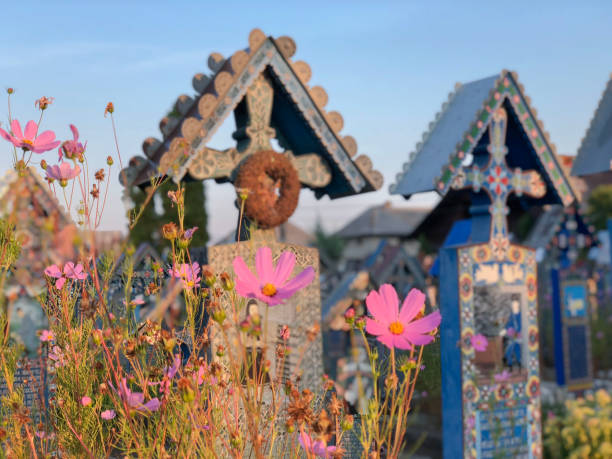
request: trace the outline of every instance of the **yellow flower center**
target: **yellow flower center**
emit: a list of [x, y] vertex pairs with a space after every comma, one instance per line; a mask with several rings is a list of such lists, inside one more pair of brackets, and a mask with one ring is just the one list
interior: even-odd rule
[[394, 322], [389, 325], [389, 330], [392, 334], [397, 335], [398, 335], [402, 334], [404, 330], [404, 326], [402, 323], [398, 322]]
[[273, 296], [277, 293], [277, 289], [276, 288], [273, 284], [268, 283], [266, 284], [265, 284], [261, 290], [262, 293], [267, 296]]
[[26, 144], [21, 147], [25, 150], [29, 150], [32, 148], [33, 144], [34, 143], [30, 140], [26, 139], [22, 139], [22, 143], [24, 144]]

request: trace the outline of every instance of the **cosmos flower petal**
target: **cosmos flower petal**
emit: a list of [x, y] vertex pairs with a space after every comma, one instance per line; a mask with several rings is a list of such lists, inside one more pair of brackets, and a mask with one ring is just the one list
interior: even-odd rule
[[250, 285], [252, 290], [258, 289], [260, 287], [260, 283], [256, 276], [252, 273], [246, 264], [242, 257], [238, 256], [233, 260], [233, 265], [234, 271], [237, 277], [236, 284], [241, 283], [245, 286]]
[[60, 141], [55, 141], [57, 142], [48, 143], [43, 145], [39, 145], [37, 143], [31, 150], [35, 153], [42, 153], [48, 151], [57, 147], [61, 143]]
[[61, 290], [63, 287], [66, 281], [66, 278], [62, 277], [61, 277], [56, 281], [55, 286], [58, 290]]
[[389, 333], [389, 326], [381, 323], [376, 320], [372, 319], [368, 317], [366, 320], [366, 332], [376, 336], [385, 334]]
[[418, 313], [423, 307], [425, 303], [425, 294], [417, 289], [413, 288], [409, 292], [402, 305], [401, 309], [399, 313], [399, 320], [404, 323], [410, 322]]
[[277, 294], [289, 292], [292, 294], [308, 285], [314, 280], [315, 272], [313, 268], [309, 266], [288, 282], [281, 288], [278, 288], [278, 292]]
[[153, 412], [159, 410], [161, 403], [157, 397], [155, 397], [140, 407], [139, 408], [140, 410], [144, 410]]
[[57, 265], [54, 264], [46, 268], [44, 272], [47, 276], [57, 278], [62, 277], [62, 273], [60, 269]]
[[390, 349], [394, 347], [394, 336], [390, 333], [382, 335], [381, 335], [377, 337], [377, 340], [386, 346]]
[[430, 332], [439, 326], [441, 321], [441, 315], [439, 310], [437, 310], [432, 313], [420, 319], [410, 323], [405, 326], [405, 329], [410, 331], [410, 333], [415, 333], [426, 334]]
[[257, 274], [262, 285], [273, 281], [274, 273], [272, 254], [271, 248], [267, 247], [262, 247], [257, 250], [255, 258]]
[[[24, 135], [23, 137], [28, 140], [34, 140], [35, 137], [37, 132], [38, 128], [37, 124], [32, 120], [30, 120], [26, 125]], [[19, 137], [21, 136], [19, 135], [15, 134]]]
[[238, 294], [244, 297], [252, 297], [255, 295], [256, 291], [251, 283], [248, 283], [239, 278], [236, 281], [236, 283], [235, 288]]
[[42, 133], [36, 137], [36, 144], [38, 145], [42, 145], [50, 143], [54, 141], [55, 139], [55, 135], [53, 131], [47, 130]]
[[391, 316], [392, 321], [397, 319], [399, 314], [398, 307], [399, 309], [399, 299], [396, 291], [394, 287], [389, 284], [383, 284], [379, 290], [388, 311], [387, 315]]
[[307, 452], [312, 452], [312, 440], [310, 436], [304, 432], [301, 432], [299, 436], [299, 442], [303, 449], [304, 448]]
[[[23, 138], [23, 134], [21, 128], [21, 126], [18, 120], [14, 119], [11, 123], [11, 130], [13, 134], [13, 136], [20, 139]], [[29, 121], [32, 122], [34, 121]]]
[[79, 132], [77, 128], [72, 124], [70, 124], [69, 127], [73, 135], [73, 140], [76, 142], [79, 138]]
[[14, 143], [14, 137], [4, 130], [0, 128], [0, 136], [4, 138], [6, 140], [12, 143]]
[[413, 344], [418, 345], [425, 345], [431, 343], [434, 339], [433, 335], [428, 335], [416, 333], [411, 332], [410, 330], [406, 330], [401, 336], [405, 339]]
[[288, 251], [284, 251], [281, 255], [277, 264], [274, 274], [272, 283], [277, 286], [283, 286], [293, 271], [296, 263], [296, 258], [293, 253]]
[[395, 318], [389, 316], [386, 309], [385, 304], [382, 298], [376, 290], [372, 290], [366, 298], [366, 303], [368, 311], [376, 320], [382, 323], [388, 324], [392, 322]]
[[112, 420], [114, 417], [115, 419], [116, 414], [114, 410], [106, 410], [101, 413], [101, 418], [105, 420]]
[[393, 343], [394, 347], [399, 349], [406, 350], [411, 350], [413, 346], [412, 346], [411, 342], [402, 335], [392, 335]]

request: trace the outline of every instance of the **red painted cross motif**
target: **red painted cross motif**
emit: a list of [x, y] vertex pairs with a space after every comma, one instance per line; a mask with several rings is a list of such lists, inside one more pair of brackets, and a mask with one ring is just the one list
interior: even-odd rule
[[526, 195], [536, 198], [542, 198], [546, 193], [546, 186], [537, 171], [524, 171], [519, 168], [512, 169], [507, 166], [506, 159], [508, 149], [505, 143], [507, 124], [507, 114], [504, 108], [499, 108], [494, 112], [489, 128], [490, 143], [487, 148], [490, 158], [487, 166], [482, 169], [475, 165], [468, 169], [460, 168], [451, 185], [453, 189], [461, 189], [470, 188], [477, 192], [483, 189], [487, 192], [491, 200], [489, 211], [491, 215], [490, 243], [496, 258], [502, 260], [505, 256], [509, 245], [507, 223], [506, 217], [509, 211], [507, 201], [510, 194], [514, 193], [519, 196]]

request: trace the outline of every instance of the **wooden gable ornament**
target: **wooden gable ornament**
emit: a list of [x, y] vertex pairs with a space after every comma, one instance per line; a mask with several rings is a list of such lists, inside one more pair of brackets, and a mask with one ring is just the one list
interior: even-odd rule
[[[305, 62], [291, 60], [297, 48], [290, 37], [271, 38], [258, 29], [254, 29], [249, 36], [248, 48], [238, 51], [226, 59], [216, 52], [209, 56], [208, 65], [213, 74], [195, 74], [192, 85], [197, 92], [194, 98], [183, 94], [177, 99], [172, 113], [160, 121], [161, 139], [147, 138], [142, 146], [146, 157], [132, 157], [129, 166], [121, 172], [123, 186], [146, 185], [152, 177], [170, 175], [176, 182], [185, 179], [229, 181], [238, 186], [241, 178], [240, 173], [244, 166], [261, 164], [260, 160], [249, 161], [250, 157], [260, 154], [262, 160], [283, 163], [281, 172], [268, 172], [272, 180], [268, 186], [272, 193], [275, 185], [280, 188], [280, 197], [296, 194], [294, 189], [283, 190], [284, 182], [293, 182], [293, 188], [311, 188], [319, 198], [325, 195], [336, 198], [379, 189], [382, 185], [383, 175], [372, 168], [372, 161], [365, 155], [355, 157], [358, 148], [353, 137], [341, 134], [343, 119], [339, 112], [325, 110], [328, 99], [327, 93], [319, 86], [309, 87], [311, 69]], [[219, 127], [231, 113], [235, 114], [236, 130], [233, 135], [237, 145], [219, 151], [206, 145]], [[260, 226], [275, 227], [287, 220], [297, 205], [297, 197], [286, 199], [283, 215], [267, 225], [260, 220]], [[298, 179], [285, 179], [284, 169], [294, 169]], [[274, 138], [284, 151], [276, 154], [271, 146]]]

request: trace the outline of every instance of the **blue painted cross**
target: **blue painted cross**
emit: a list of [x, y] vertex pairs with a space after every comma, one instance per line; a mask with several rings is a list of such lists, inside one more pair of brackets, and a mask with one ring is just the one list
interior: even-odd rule
[[476, 193], [483, 189], [489, 196], [491, 203], [488, 209], [491, 219], [489, 239], [496, 258], [500, 260], [505, 257], [509, 244], [506, 216], [509, 212], [507, 202], [510, 194], [514, 193], [519, 196], [524, 194], [536, 198], [542, 198], [546, 193], [546, 186], [537, 171], [524, 171], [519, 168], [512, 169], [507, 165], [506, 158], [508, 149], [505, 143], [507, 124], [507, 112], [501, 107], [494, 112], [489, 128], [490, 144], [486, 147], [490, 157], [486, 166], [482, 168], [476, 165], [465, 169], [461, 166], [451, 184], [452, 189], [461, 189], [470, 188]]

